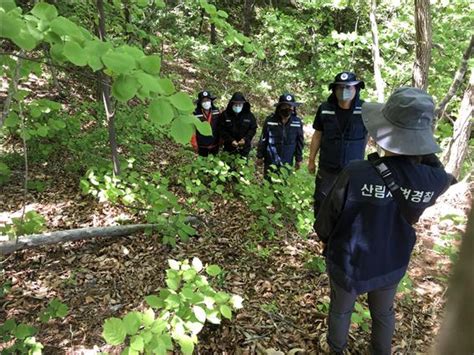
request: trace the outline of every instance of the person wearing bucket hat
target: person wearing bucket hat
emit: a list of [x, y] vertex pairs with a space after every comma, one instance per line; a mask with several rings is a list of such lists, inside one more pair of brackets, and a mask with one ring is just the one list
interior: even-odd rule
[[219, 122], [219, 134], [223, 142], [224, 147], [224, 151], [234, 154], [238, 154], [243, 157], [247, 157], [250, 152], [252, 140], [256, 133], [257, 125], [255, 117], [251, 111], [251, 106], [242, 93], [237, 92], [232, 95], [225, 111], [221, 114]]
[[347, 163], [353, 160], [363, 159], [367, 140], [367, 131], [362, 123], [361, 108], [362, 101], [359, 97], [360, 90], [365, 87], [364, 81], [358, 80], [354, 73], [345, 71], [336, 75], [333, 83], [329, 84], [329, 88], [332, 92], [327, 101], [319, 106], [313, 125], [315, 130], [311, 141], [308, 168], [309, 172], [314, 174], [316, 170], [315, 160], [319, 151], [319, 162], [315, 181], [314, 204], [314, 216], [316, 217], [323, 201], [333, 184], [337, 175]]
[[214, 104], [215, 97], [210, 91], [202, 91], [198, 93], [198, 97], [196, 101], [196, 108], [193, 115], [202, 122], [207, 122], [210, 124], [212, 131], [212, 135], [206, 136], [197, 131], [191, 138], [191, 143], [195, 151], [201, 156], [207, 157], [210, 154], [214, 155], [218, 153], [219, 147], [218, 127], [219, 117], [219, 111]]
[[361, 106], [363, 122], [370, 135], [385, 153], [382, 158], [369, 156], [369, 161], [353, 161], [343, 169], [323, 203], [315, 223], [315, 230], [324, 247], [331, 291], [327, 342], [333, 352], [342, 354], [346, 346], [353, 308], [358, 295], [368, 293], [368, 302], [372, 320], [371, 354], [391, 354], [391, 343], [395, 326], [393, 304], [398, 284], [405, 274], [416, 239], [416, 233], [413, 226], [426, 208], [434, 204], [436, 200], [455, 180], [433, 155], [440, 150], [433, 137], [432, 126], [434, 114], [434, 104], [430, 95], [418, 88], [403, 87], [394, 91], [385, 104], [365, 103]]
[[268, 169], [272, 166], [279, 168], [286, 164], [291, 166], [295, 165], [295, 169], [299, 169], [303, 158], [304, 138], [302, 120], [296, 115], [296, 107], [302, 104], [297, 102], [292, 94], [287, 93], [280, 96], [278, 101], [274, 106], [276, 107], [275, 112], [266, 118], [263, 127], [257, 150], [257, 165], [264, 164], [264, 176], [268, 178]]

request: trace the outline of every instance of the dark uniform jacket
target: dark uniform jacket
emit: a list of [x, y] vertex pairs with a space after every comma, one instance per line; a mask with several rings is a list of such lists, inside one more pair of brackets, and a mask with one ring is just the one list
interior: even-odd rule
[[301, 119], [293, 113], [287, 123], [283, 124], [279, 118], [273, 113], [266, 119], [262, 129], [262, 132], [257, 151], [257, 158], [261, 159], [264, 158], [264, 162], [267, 166], [271, 164], [278, 166], [286, 164], [293, 165], [295, 160], [300, 163], [303, 158], [304, 137], [303, 130], [303, 123]]
[[[416, 240], [416, 234], [414, 228], [400, 213], [398, 202], [394, 199], [377, 171], [368, 161], [352, 162], [341, 172], [328, 196], [324, 201], [315, 223], [315, 229], [320, 239], [327, 244], [326, 252], [328, 271], [333, 280], [349, 292], [353, 291], [359, 294], [398, 283], [406, 272], [412, 250]], [[408, 206], [407, 210], [412, 220], [417, 220], [426, 208], [434, 204], [437, 198], [445, 191], [452, 181], [452, 177], [441, 168], [419, 163], [407, 156], [395, 156], [382, 158], [393, 174], [395, 182], [401, 187]]]
[[[210, 111], [212, 116], [209, 122], [212, 130], [212, 136], [205, 136], [201, 134], [197, 129], [196, 132], [196, 142], [198, 147], [205, 148], [212, 148], [217, 147], [219, 143], [218, 124], [220, 115], [218, 109], [215, 107], [213, 105]], [[204, 111], [200, 106], [195, 109], [193, 113], [199, 120], [203, 122], [207, 121], [207, 118], [204, 113]]]
[[336, 115], [338, 105], [337, 100], [334, 94], [329, 97], [327, 102], [322, 103], [318, 109], [314, 123], [312, 128], [323, 132], [322, 137], [319, 155], [319, 168], [334, 172], [338, 172], [351, 161], [364, 159], [365, 148], [367, 141], [367, 131], [363, 123], [361, 115], [361, 106], [362, 102], [358, 97], [357, 92], [352, 108], [352, 115], [343, 130]]
[[[224, 151], [233, 153], [238, 152], [243, 156], [247, 156], [251, 149], [251, 142], [256, 133], [257, 127], [256, 117], [251, 113], [251, 106], [249, 102], [247, 102], [243, 96], [236, 97], [235, 94], [231, 99], [226, 109], [221, 115], [219, 125], [219, 134], [223, 142], [224, 147]], [[234, 99], [244, 100], [243, 109], [238, 115], [232, 109]], [[246, 140], [244, 146], [235, 147], [232, 145], [232, 141], [239, 141], [242, 139]]]

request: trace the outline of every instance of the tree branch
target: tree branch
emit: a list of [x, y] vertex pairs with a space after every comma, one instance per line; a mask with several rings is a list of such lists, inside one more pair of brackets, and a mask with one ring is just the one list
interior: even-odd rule
[[435, 121], [439, 120], [442, 116], [445, 110], [447, 105], [452, 98], [455, 94], [462, 82], [465, 76], [467, 69], [467, 65], [470, 58], [472, 56], [474, 44], [474, 35], [471, 36], [470, 42], [464, 53], [459, 67], [456, 72], [452, 83], [445, 97], [441, 101], [435, 111], [434, 115]]

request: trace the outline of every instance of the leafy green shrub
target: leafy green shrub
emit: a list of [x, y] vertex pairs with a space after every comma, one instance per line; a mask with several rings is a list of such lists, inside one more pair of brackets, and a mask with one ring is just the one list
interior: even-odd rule
[[24, 219], [16, 217], [12, 219], [12, 223], [8, 223], [3, 227], [0, 228], [0, 232], [9, 236], [9, 239], [14, 239], [19, 236], [38, 233], [42, 232], [45, 228], [45, 218], [35, 211], [30, 211], [25, 214]]
[[4, 185], [6, 183], [10, 180], [11, 172], [10, 168], [5, 164], [1, 162], [0, 163], [0, 186]]
[[351, 321], [362, 328], [364, 331], [368, 331], [369, 327], [369, 320], [371, 319], [370, 312], [368, 309], [358, 302], [356, 302], [355, 305], [355, 309], [351, 317]]
[[85, 178], [81, 179], [80, 185], [83, 193], [90, 194], [99, 198], [100, 201], [108, 201], [121, 204], [142, 210], [144, 211], [147, 222], [160, 225], [160, 232], [163, 236], [163, 243], [175, 246], [177, 237], [184, 241], [188, 241], [189, 237], [196, 234], [196, 230], [188, 224], [185, 211], [180, 205], [177, 198], [173, 193], [169, 191], [169, 180], [157, 172], [144, 176], [133, 170], [124, 171], [120, 176], [115, 176], [108, 171], [91, 169], [87, 173]]
[[198, 340], [197, 336], [207, 321], [213, 324], [220, 324], [223, 317], [228, 319], [232, 318], [232, 310], [240, 309], [243, 301], [241, 297], [214, 290], [202, 273], [203, 269], [212, 278], [222, 273], [220, 267], [216, 265], [210, 265], [205, 268], [199, 258], [194, 258], [191, 263], [187, 260], [181, 261], [169, 260], [170, 269], [166, 271], [166, 282], [167, 288], [161, 289], [158, 295], [148, 295], [145, 299], [150, 308], [143, 312], [130, 312], [121, 319], [117, 318], [110, 318], [105, 321], [102, 335], [108, 344], [115, 345], [128, 344], [123, 353], [127, 354], [152, 353], [165, 355], [169, 351], [174, 350], [174, 341], [179, 345], [183, 354], [192, 354]]
[[37, 342], [34, 336], [37, 332], [36, 328], [23, 323], [17, 324], [14, 319], [7, 319], [4, 324], [0, 325], [0, 338], [3, 343], [13, 342], [14, 343], [7, 348], [2, 348], [2, 354], [21, 354], [40, 355], [43, 347], [41, 343]]
[[310, 269], [308, 270], [314, 271], [318, 273], [322, 273], [326, 271], [326, 264], [324, 258], [319, 256], [315, 256], [308, 260], [305, 264], [305, 268]]
[[68, 313], [69, 309], [67, 305], [61, 302], [57, 299], [56, 298], [52, 300], [51, 300], [46, 309], [41, 313], [40, 318], [41, 322], [46, 323], [51, 319], [56, 318], [64, 318]]

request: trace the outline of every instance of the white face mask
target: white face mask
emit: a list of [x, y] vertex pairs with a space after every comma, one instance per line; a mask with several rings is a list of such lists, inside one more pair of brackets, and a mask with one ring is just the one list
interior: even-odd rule
[[233, 105], [232, 108], [234, 112], [238, 114], [239, 113], [242, 111], [243, 107], [243, 105]]
[[206, 102], [202, 102], [201, 105], [204, 110], [208, 110], [210, 109], [212, 105], [211, 101], [204, 101]]

